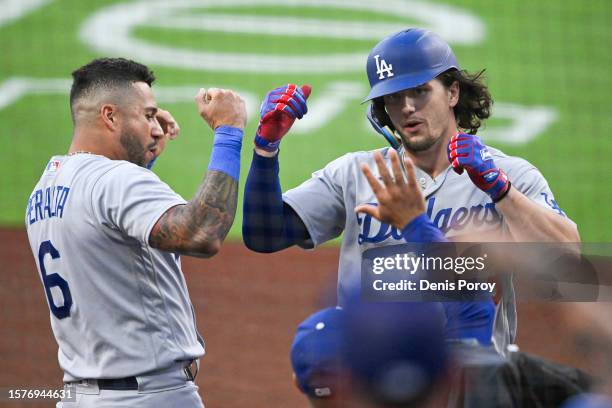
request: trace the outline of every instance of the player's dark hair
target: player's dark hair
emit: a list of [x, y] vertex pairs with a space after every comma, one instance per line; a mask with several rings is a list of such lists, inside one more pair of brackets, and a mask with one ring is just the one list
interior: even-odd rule
[[443, 84], [447, 88], [451, 86], [453, 82], [457, 81], [460, 89], [459, 100], [454, 110], [457, 123], [460, 128], [471, 134], [476, 134], [482, 123], [486, 119], [490, 116], [493, 102], [492, 98], [487, 86], [484, 83], [484, 70], [472, 74], [462, 70], [451, 69], [441, 74], [437, 77]]
[[121, 88], [130, 86], [136, 82], [146, 82], [150, 87], [155, 80], [153, 72], [146, 66], [131, 60], [120, 58], [98, 58], [72, 72], [73, 82], [70, 93], [70, 105], [72, 109], [76, 100], [85, 95], [97, 89], [104, 89]]

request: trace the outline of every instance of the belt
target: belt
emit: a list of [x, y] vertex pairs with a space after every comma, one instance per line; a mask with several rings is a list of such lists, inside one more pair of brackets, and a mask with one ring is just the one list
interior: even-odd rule
[[138, 383], [136, 377], [132, 376], [133, 377], [128, 377], [116, 379], [98, 379], [97, 382], [98, 388], [102, 390], [138, 390]]
[[[121, 391], [138, 390], [139, 388], [137, 378], [135, 375], [130, 377], [111, 379], [87, 379], [79, 381], [78, 383], [96, 384], [100, 390], [117, 390]], [[193, 381], [197, 375], [198, 368], [197, 360], [192, 360], [187, 366], [183, 367], [186, 381]]]

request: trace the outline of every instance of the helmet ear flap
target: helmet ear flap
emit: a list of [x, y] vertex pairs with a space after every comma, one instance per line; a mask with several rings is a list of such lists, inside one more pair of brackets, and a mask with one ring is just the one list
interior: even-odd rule
[[390, 128], [391, 131], [395, 132], [395, 128], [392, 123], [390, 118], [387, 113], [385, 109], [384, 100], [381, 96], [380, 98], [375, 98], [372, 102], [373, 108], [373, 112], [376, 117], [382, 126], [386, 126]]
[[396, 150], [400, 149], [402, 143], [401, 139], [397, 134], [393, 125], [384, 107], [384, 102], [382, 98], [375, 98], [372, 102], [367, 112], [367, 118], [374, 129], [385, 138], [390, 145]]

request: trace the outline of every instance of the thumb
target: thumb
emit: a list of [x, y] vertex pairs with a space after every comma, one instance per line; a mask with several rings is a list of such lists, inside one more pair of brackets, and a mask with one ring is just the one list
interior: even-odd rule
[[304, 95], [307, 100], [310, 95], [312, 90], [312, 88], [309, 84], [305, 84], [301, 86], [301, 89], [304, 94]]
[[378, 219], [378, 208], [374, 206], [366, 204], [362, 204], [357, 206], [356, 206], [354, 210], [357, 213], [363, 213], [371, 216], [377, 219]]
[[464, 167], [460, 165], [457, 159], [454, 159], [451, 164], [453, 169], [456, 173], [460, 175], [463, 173], [464, 169]]

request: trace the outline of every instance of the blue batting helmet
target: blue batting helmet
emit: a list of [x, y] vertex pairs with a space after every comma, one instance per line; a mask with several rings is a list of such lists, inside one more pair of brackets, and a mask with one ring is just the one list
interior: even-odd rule
[[440, 74], [452, 68], [459, 69], [459, 65], [453, 52], [448, 44], [433, 32], [418, 28], [411, 28], [391, 35], [381, 41], [373, 48], [368, 57], [367, 64], [367, 72], [371, 89], [364, 102], [386, 95], [421, 85], [431, 80]]

